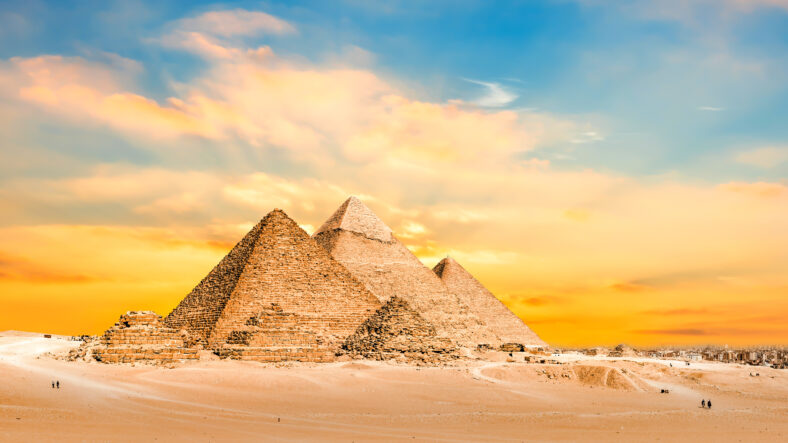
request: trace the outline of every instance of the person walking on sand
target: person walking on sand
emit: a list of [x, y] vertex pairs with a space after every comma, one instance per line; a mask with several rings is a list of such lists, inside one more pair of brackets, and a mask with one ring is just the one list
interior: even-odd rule
[[56, 383], [56, 384], [58, 390], [60, 386], [59, 379]]
[[707, 405], [710, 410], [712, 406], [711, 400], [708, 400]]
[[53, 381], [52, 380], [51, 385], [52, 389], [56, 388], [55, 387], [55, 382]]
[[706, 406], [706, 401], [704, 398], [702, 401], [702, 408], [705, 408]]

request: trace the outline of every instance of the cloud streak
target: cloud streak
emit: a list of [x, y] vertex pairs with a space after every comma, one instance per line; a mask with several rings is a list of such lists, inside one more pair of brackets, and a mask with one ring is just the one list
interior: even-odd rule
[[284, 35], [297, 33], [296, 29], [291, 23], [261, 11], [250, 11], [242, 9], [214, 11], [206, 12], [196, 17], [180, 19], [171, 25], [179, 32], [193, 32], [221, 37], [246, 36], [253, 36], [263, 34]]
[[775, 168], [788, 163], [788, 146], [769, 146], [741, 152], [736, 154], [734, 158], [736, 162], [765, 169]]
[[472, 103], [484, 107], [504, 107], [518, 98], [518, 96], [510, 91], [506, 90], [503, 86], [498, 83], [491, 82], [487, 82], [465, 78], [462, 79], [465, 81], [474, 84], [482, 86], [486, 89], [486, 94], [474, 100]]

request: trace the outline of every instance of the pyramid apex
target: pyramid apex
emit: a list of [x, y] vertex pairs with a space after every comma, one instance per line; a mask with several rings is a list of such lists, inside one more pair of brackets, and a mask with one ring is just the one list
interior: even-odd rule
[[274, 218], [280, 219], [284, 218], [293, 220], [289, 217], [289, 216], [284, 210], [277, 208], [275, 208], [267, 214], [266, 215], [263, 219], [264, 220]]
[[444, 278], [444, 274], [447, 268], [459, 269], [467, 273], [467, 272], [458, 262], [448, 255], [440, 261], [433, 269], [433, 270], [440, 278]]
[[344, 230], [361, 234], [368, 238], [388, 242], [393, 239], [392, 232], [388, 226], [356, 196], [350, 196], [320, 228], [316, 231], [314, 235], [333, 230]]

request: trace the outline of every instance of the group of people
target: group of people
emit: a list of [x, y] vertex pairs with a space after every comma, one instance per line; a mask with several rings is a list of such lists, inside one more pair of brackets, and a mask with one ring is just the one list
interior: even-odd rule
[[54, 390], [56, 388], [59, 389], [60, 387], [60, 383], [58, 379], [57, 381], [53, 381], [51, 382], [51, 386]]
[[702, 402], [702, 408], [707, 408], [711, 409], [712, 405], [712, 403], [710, 399], [708, 400], [703, 399]]

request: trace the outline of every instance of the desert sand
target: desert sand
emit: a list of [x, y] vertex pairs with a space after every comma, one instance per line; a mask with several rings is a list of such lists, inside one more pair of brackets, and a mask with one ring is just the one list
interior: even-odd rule
[[[541, 440], [588, 441], [788, 441], [788, 371], [717, 363], [686, 363], [634, 358], [609, 359], [571, 355], [560, 356], [561, 364], [530, 364], [514, 353], [515, 362], [507, 362], [507, 353], [488, 353], [484, 360], [460, 362], [450, 367], [420, 367], [373, 361], [275, 364], [208, 359], [167, 367], [144, 365], [110, 365], [93, 362], [70, 362], [52, 357], [79, 345], [63, 337], [44, 338], [40, 333], [2, 332], [0, 342], [0, 441], [256, 441], [262, 440], [401, 441], [518, 441]], [[713, 400], [712, 410], [699, 408], [703, 398]], [[49, 386], [54, 379], [62, 382], [59, 390]]]

